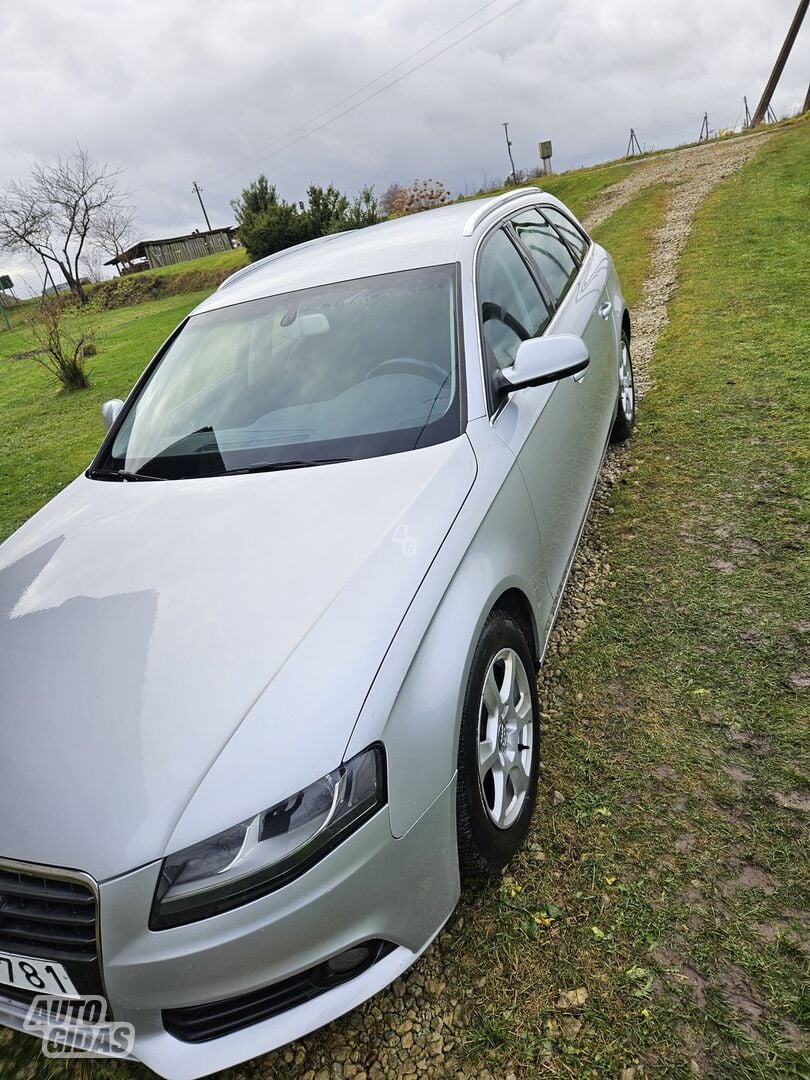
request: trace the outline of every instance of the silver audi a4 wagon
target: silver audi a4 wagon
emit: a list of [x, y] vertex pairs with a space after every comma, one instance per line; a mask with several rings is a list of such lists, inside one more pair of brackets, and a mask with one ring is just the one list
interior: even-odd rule
[[[413, 964], [448, 920], [466, 877], [499, 871], [525, 839], [535, 803], [540, 754], [535, 682], [608, 442], [629, 436], [635, 411], [629, 315], [610, 256], [557, 200], [533, 187], [315, 240], [246, 267], [196, 308], [161, 348], [126, 399], [104, 405], [108, 433], [92, 465], [0, 547], [0, 673], [3, 749], [0, 765], [0, 1024], [22, 1029], [37, 994], [64, 1000], [63, 1021], [79, 1029], [88, 1023], [82, 1000], [101, 996], [115, 1022], [132, 1025], [131, 1056], [171, 1080], [200, 1077], [297, 1039], [369, 998]], [[96, 1037], [93, 1049], [113, 1054], [121, 1049]]]

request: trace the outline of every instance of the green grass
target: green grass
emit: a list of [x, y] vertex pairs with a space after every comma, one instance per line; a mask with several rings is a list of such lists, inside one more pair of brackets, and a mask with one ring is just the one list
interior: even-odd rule
[[177, 277], [188, 272], [205, 271], [217, 271], [225, 269], [235, 271], [248, 264], [249, 259], [246, 252], [242, 247], [228, 251], [220, 252], [194, 260], [190, 260], [150, 270], [139, 272], [138, 277]]
[[32, 343], [24, 327], [0, 335], [0, 468], [0, 541], [8, 535], [88, 465], [104, 434], [99, 411], [101, 403], [115, 397], [124, 397], [161, 342], [205, 293], [197, 293], [150, 302], [99, 314], [98, 355], [88, 360], [92, 388], [71, 394], [60, 393], [54, 381], [33, 358], [13, 359], [13, 355], [30, 350]]
[[632, 199], [593, 231], [593, 238], [611, 253], [617, 268], [625, 298], [632, 313], [641, 300], [643, 284], [650, 272], [653, 238], [665, 215], [669, 197], [669, 185], [657, 184], [643, 189]]
[[561, 200], [580, 219], [585, 218], [606, 188], [626, 178], [636, 165], [624, 162], [609, 165], [586, 168], [540, 178], [537, 182], [539, 187]]
[[[635, 167], [635, 163], [630, 161], [622, 161], [603, 165], [592, 166], [532, 179], [525, 186], [535, 186], [555, 196], [567, 205], [577, 217], [584, 218], [606, 188], [626, 177], [631, 169]], [[458, 201], [488, 196], [494, 196], [514, 189], [513, 185], [481, 192]]]
[[3, 352], [5, 339], [5, 335], [22, 327], [31, 316], [34, 306], [37, 301], [30, 299], [26, 299], [6, 308], [10, 330], [6, 325], [5, 321], [0, 318], [0, 356]]
[[[533, 179], [527, 182], [529, 186], [538, 186], [561, 200], [581, 219], [586, 217], [606, 188], [626, 178], [631, 170], [660, 155], [692, 148], [702, 144], [695, 142], [688, 142], [675, 147], [663, 147], [647, 151], [632, 158], [623, 157], [608, 162]], [[807, 115], [785, 118], [774, 124], [763, 125], [756, 129], [757, 134], [779, 134], [806, 121]], [[748, 138], [751, 132], [726, 133], [711, 142], [725, 142], [738, 138]], [[500, 194], [513, 189], [514, 184], [487, 191], [483, 191], [468, 198]]]

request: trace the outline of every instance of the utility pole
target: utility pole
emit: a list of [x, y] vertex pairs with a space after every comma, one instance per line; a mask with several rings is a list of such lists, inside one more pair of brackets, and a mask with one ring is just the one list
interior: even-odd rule
[[799, 0], [799, 4], [770, 76], [767, 82], [761, 98], [754, 112], [751, 124], [756, 126], [762, 123], [765, 118], [772, 97], [808, 8], [810, 0]]
[[512, 183], [516, 185], [518, 184], [512, 152], [512, 143], [509, 137], [508, 126], [508, 122], [504, 122], [502, 126], [504, 127], [506, 139], [507, 149], [511, 166]]
[[625, 157], [633, 157], [637, 152], [640, 156], [642, 152], [640, 145], [633, 127], [630, 130], [630, 135], [626, 152]]
[[206, 224], [208, 232], [211, 232], [211, 226], [202, 198], [201, 189], [195, 179], [192, 186], [192, 189], [196, 194], [198, 198]]
[[803, 105], [802, 112], [803, 114], [810, 111], [810, 87], [809, 85], [805, 100]]
[[704, 115], [701, 126], [698, 142], [709, 141], [709, 130], [707, 112], [704, 112]]
[[746, 95], [743, 99], [744, 103], [745, 116], [744, 123], [744, 129], [750, 128], [751, 124], [751, 116]]

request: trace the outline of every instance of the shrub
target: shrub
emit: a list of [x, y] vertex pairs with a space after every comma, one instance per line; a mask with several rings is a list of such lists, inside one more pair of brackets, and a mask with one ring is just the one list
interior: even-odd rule
[[385, 220], [386, 215], [377, 201], [371, 186], [365, 186], [349, 207], [346, 217], [346, 223], [345, 227], [350, 229], [370, 226]]
[[110, 279], [100, 283], [92, 289], [92, 304], [102, 310], [118, 308], [144, 302], [165, 295], [165, 283], [158, 277], [143, 273]]
[[386, 189], [379, 202], [380, 209], [382, 213], [389, 217], [394, 216], [395, 210], [404, 188], [401, 184], [394, 182]]
[[331, 184], [324, 188], [318, 185], [309, 185], [306, 202], [288, 203], [279, 199], [275, 188], [263, 175], [243, 190], [240, 198], [232, 201], [239, 228], [240, 239], [252, 261], [259, 259], [300, 243], [326, 235], [377, 223], [383, 219], [371, 187], [365, 187], [353, 201]]
[[409, 186], [392, 185], [386, 193], [388, 198], [390, 215], [394, 217], [402, 216], [445, 205], [451, 201], [451, 196], [442, 182], [431, 179], [416, 180]]
[[307, 215], [294, 204], [282, 203], [268, 208], [257, 215], [247, 216], [240, 225], [239, 230], [240, 239], [252, 261], [260, 259], [286, 248], [313, 238]]
[[87, 312], [79, 312], [73, 300], [60, 296], [45, 297], [29, 324], [37, 349], [34, 359], [59, 381], [66, 392], [71, 392], [89, 387], [90, 383], [85, 367], [85, 358], [96, 354], [95, 339], [95, 329]]
[[94, 287], [92, 293], [92, 306], [99, 310], [111, 310], [169, 296], [180, 295], [205, 290], [213, 290], [240, 267], [219, 267], [214, 269], [209, 268], [189, 269], [174, 275], [152, 274], [148, 271], [107, 280]]

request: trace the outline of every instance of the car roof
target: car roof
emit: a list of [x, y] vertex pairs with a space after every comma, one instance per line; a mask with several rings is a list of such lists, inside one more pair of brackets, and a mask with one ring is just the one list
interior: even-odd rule
[[495, 196], [457, 203], [391, 220], [362, 229], [328, 235], [288, 249], [252, 264], [228, 278], [220, 288], [195, 309], [194, 314], [259, 298], [311, 287], [404, 270], [456, 262], [462, 242], [484, 226], [488, 219], [502, 207], [540, 196], [540, 188], [530, 187]]

